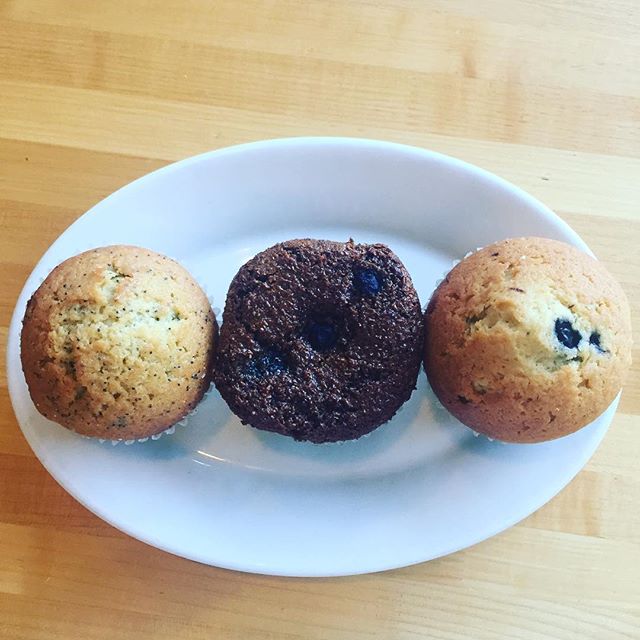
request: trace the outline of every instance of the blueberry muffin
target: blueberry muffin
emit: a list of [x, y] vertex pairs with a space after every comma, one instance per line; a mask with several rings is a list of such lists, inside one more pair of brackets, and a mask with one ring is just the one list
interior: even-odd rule
[[554, 439], [574, 432], [592, 421], [607, 408], [619, 391], [630, 364], [631, 331], [629, 306], [622, 289], [600, 263], [572, 246], [543, 238], [518, 238], [496, 243], [469, 256], [454, 268], [434, 293], [425, 315], [425, 368], [432, 388], [447, 409], [466, 425], [479, 432], [506, 442], [537, 442]]
[[23, 322], [21, 337], [22, 366], [33, 402], [42, 415], [80, 434], [113, 440], [140, 439], [161, 432], [185, 416], [200, 400], [210, 384], [213, 347], [216, 333], [216, 323], [206, 295], [185, 269], [169, 258], [144, 249], [128, 246], [111, 246], [88, 251], [67, 260], [55, 268], [29, 300]]
[[225, 305], [214, 377], [216, 386], [233, 411], [242, 421], [260, 429], [277, 432], [299, 440], [320, 443], [355, 439], [371, 431], [391, 418], [415, 388], [422, 352], [422, 318], [420, 304], [409, 275], [400, 261], [389, 248], [381, 244], [372, 245], [304, 239], [288, 241], [274, 246], [259, 254], [241, 268], [231, 284]]

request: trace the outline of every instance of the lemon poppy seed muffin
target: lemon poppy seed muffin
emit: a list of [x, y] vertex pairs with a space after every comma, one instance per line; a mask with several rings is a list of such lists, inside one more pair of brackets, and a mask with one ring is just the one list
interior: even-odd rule
[[33, 402], [42, 415], [80, 434], [113, 440], [140, 439], [159, 433], [178, 421], [194, 408], [210, 385], [213, 348], [217, 330], [215, 318], [206, 295], [186, 270], [173, 260], [148, 250], [130, 246], [111, 246], [92, 250], [66, 260], [52, 271], [28, 302], [21, 335], [22, 366]]
[[447, 409], [472, 429], [496, 439], [509, 442], [536, 442], [554, 439], [574, 432], [597, 418], [613, 400], [619, 391], [630, 364], [631, 332], [629, 304], [620, 286], [599, 262], [570, 245], [542, 238], [516, 238], [497, 243], [476, 252], [454, 267], [434, 293], [425, 315], [425, 368], [432, 388]]

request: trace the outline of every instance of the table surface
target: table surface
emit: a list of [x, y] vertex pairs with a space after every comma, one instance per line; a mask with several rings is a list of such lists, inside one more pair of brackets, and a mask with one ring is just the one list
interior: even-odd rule
[[[0, 0], [0, 338], [3, 367], [7, 328], [16, 298], [30, 271], [51, 242], [91, 205], [132, 179], [175, 160], [210, 149], [255, 139], [312, 134], [372, 137], [418, 145], [460, 157], [503, 176], [540, 198], [576, 229], [621, 282], [631, 301], [636, 336], [640, 333], [640, 9], [637, 0], [438, 1], [408, 0], [275, 0], [250, 2], [197, 0], [102, 2], [42, 0]], [[544, 508], [503, 534], [450, 557], [387, 573], [335, 579], [307, 580], [247, 575], [204, 566], [160, 552], [118, 532], [81, 507], [46, 473], [23, 439], [10, 405], [4, 368], [0, 369], [0, 637], [26, 639], [223, 638], [408, 638], [453, 639], [640, 638], [640, 433], [640, 353], [635, 349], [635, 362], [614, 423], [602, 446], [575, 480]]]

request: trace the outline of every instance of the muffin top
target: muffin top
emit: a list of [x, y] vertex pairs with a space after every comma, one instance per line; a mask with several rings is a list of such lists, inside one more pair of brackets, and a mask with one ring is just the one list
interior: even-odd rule
[[216, 361], [215, 383], [232, 410], [245, 422], [259, 428], [318, 443], [357, 438], [390, 419], [414, 389], [422, 354], [422, 315], [418, 298], [410, 278], [401, 262], [389, 248], [381, 244], [372, 245], [305, 239], [288, 241], [274, 246], [259, 254], [243, 266], [235, 277], [228, 292]]
[[31, 396], [38, 410], [46, 417], [82, 434], [115, 440], [143, 438], [161, 431], [175, 423], [197, 404], [210, 384], [212, 351], [216, 328], [215, 320], [206, 295], [185, 269], [171, 259], [148, 250], [130, 246], [110, 246], [89, 251], [68, 259], [53, 270], [28, 302], [21, 335], [22, 365]]
[[533, 442], [551, 439], [571, 433], [595, 419], [610, 403], [619, 391], [630, 364], [631, 331], [629, 306], [622, 289], [599, 262], [570, 245], [542, 238], [517, 238], [496, 243], [467, 257], [451, 271], [432, 297], [425, 318], [426, 329], [425, 368], [434, 391], [453, 414], [473, 429], [504, 441]]

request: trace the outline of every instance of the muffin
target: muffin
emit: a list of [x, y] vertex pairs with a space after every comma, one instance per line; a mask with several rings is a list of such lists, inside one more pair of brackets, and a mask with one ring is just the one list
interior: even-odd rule
[[185, 269], [171, 259], [148, 250], [130, 246], [111, 246], [92, 250], [66, 260], [52, 271], [28, 302], [21, 334], [22, 367], [33, 402], [42, 415], [80, 434], [112, 440], [142, 439], [163, 431], [185, 416], [198, 403], [209, 386], [216, 323], [206, 295]]
[[425, 369], [434, 392], [449, 411], [462, 422], [478, 432], [506, 442], [532, 443], [554, 439], [574, 432], [592, 421], [607, 408], [619, 391], [630, 364], [631, 331], [629, 306], [622, 289], [601, 264], [586, 254], [567, 244], [542, 238], [517, 238], [499, 242], [476, 252], [458, 264], [435, 291], [425, 314]]
[[259, 429], [276, 432], [303, 441], [321, 443], [356, 439], [390, 419], [410, 396], [415, 386], [422, 355], [422, 316], [419, 300], [409, 275], [401, 262], [389, 248], [381, 244], [372, 245], [303, 239], [278, 244], [257, 255], [240, 269], [230, 287], [225, 306], [214, 375], [215, 384], [231, 409], [243, 422]]

